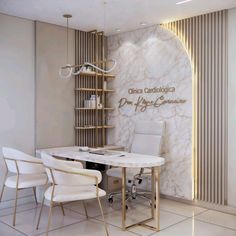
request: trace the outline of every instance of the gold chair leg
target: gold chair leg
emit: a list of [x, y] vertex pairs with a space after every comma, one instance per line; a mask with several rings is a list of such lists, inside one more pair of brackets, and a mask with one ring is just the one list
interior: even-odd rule
[[156, 224], [156, 231], [159, 231], [160, 229], [160, 203], [159, 205], [160, 199], [160, 188], [159, 171], [159, 167], [155, 167], [154, 170], [155, 179], [155, 183], [156, 199], [155, 201], [156, 205], [156, 210], [155, 214]]
[[18, 192], [18, 188], [16, 188], [15, 201], [14, 211], [13, 220], [13, 226], [15, 226], [16, 222], [16, 212], [17, 206]]
[[36, 193], [36, 187], [33, 187], [34, 196], [36, 204], [37, 206], [38, 204]]
[[1, 203], [2, 199], [5, 187], [5, 183], [4, 183], [2, 188], [0, 197], [0, 201]]
[[151, 188], [152, 193], [151, 198], [152, 205], [151, 206], [151, 212], [152, 218], [154, 218], [155, 210], [155, 203], [156, 205], [155, 198], [155, 178], [154, 167], [152, 167], [152, 175], [151, 179], [152, 178], [151, 184], [152, 186], [151, 185], [152, 190]]
[[7, 178], [8, 170], [5, 174], [4, 178], [3, 185], [1, 192], [0, 199], [0, 203], [2, 200], [3, 194], [5, 187], [5, 183]]
[[52, 214], [53, 203], [51, 200], [50, 204], [49, 215], [48, 219], [48, 223], [47, 227], [46, 236], [48, 236], [48, 233], [50, 229], [50, 226]]
[[82, 201], [84, 209], [86, 216], [87, 220], [88, 218], [88, 214], [85, 202], [86, 201]]
[[39, 216], [36, 228], [38, 231], [39, 227], [40, 221], [43, 208], [44, 204], [45, 197], [43, 195], [43, 199], [41, 205]]
[[126, 168], [124, 167], [122, 167], [122, 229], [125, 230], [126, 230]]
[[38, 230], [41, 218], [41, 216], [44, 204], [45, 198], [45, 193], [47, 189], [48, 180], [45, 185], [43, 196], [43, 199], [41, 205], [39, 216], [36, 228]]
[[106, 233], [107, 236], [109, 236], [108, 230], [104, 215], [102, 206], [100, 200], [100, 199], [101, 198], [97, 197], [99, 205], [103, 220]]
[[63, 216], [65, 216], [65, 213], [64, 208], [62, 203], [60, 203], [61, 211], [62, 209]]

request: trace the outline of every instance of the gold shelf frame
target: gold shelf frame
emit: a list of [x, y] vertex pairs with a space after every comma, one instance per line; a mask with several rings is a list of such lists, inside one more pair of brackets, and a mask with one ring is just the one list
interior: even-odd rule
[[[80, 74], [75, 76], [75, 145], [94, 147], [101, 147], [107, 144], [107, 130], [115, 127], [106, 123], [108, 112], [112, 112], [116, 108], [109, 107], [107, 103], [108, 98], [107, 94], [115, 93], [115, 90], [111, 89], [104, 89], [104, 81], [108, 82], [111, 80], [115, 79], [115, 75], [101, 73], [96, 69], [91, 72], [81, 72]], [[103, 69], [106, 69], [106, 46], [107, 40], [103, 32], [98, 32], [94, 30], [90, 32], [78, 31], [75, 32], [75, 63], [78, 68], [85, 62], [88, 61], [95, 65], [96, 65]], [[102, 103], [102, 108], [94, 107], [96, 108], [85, 108], [83, 103], [85, 99], [89, 99], [91, 94], [99, 95]]]

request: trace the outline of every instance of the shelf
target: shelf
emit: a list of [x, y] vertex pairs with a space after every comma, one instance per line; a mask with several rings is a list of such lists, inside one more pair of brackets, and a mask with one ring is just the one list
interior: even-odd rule
[[99, 89], [99, 92], [105, 91], [103, 92], [108, 92], [115, 93], [115, 90], [111, 89], [102, 90], [101, 88], [101, 91]]
[[95, 89], [91, 88], [75, 88], [76, 91], [89, 91], [93, 92], [91, 91], [97, 92], [95, 91], [99, 92], [103, 92], [101, 91], [108, 92], [114, 93], [116, 91], [112, 89], [104, 89], [106, 90], [101, 89], [97, 89], [93, 88]]
[[87, 76], [96, 77], [96, 75], [99, 77], [105, 76], [103, 77], [108, 78], [115, 79], [115, 75], [109, 74], [105, 74], [93, 72], [82, 72], [78, 75], [83, 76]]
[[96, 89], [88, 88], [75, 88], [76, 91], [96, 91]]
[[[90, 108], [78, 107], [80, 108], [75, 108], [75, 110], [96, 110], [96, 108]], [[111, 111], [115, 110], [115, 108], [104, 108], [104, 110]], [[102, 110], [102, 108], [97, 108], [97, 110]]]
[[95, 127], [97, 126], [93, 126], [79, 127], [75, 127], [76, 130], [83, 130], [94, 129], [98, 128], [99, 129], [105, 128], [106, 129], [114, 128], [115, 127], [110, 125], [106, 125], [104, 126], [99, 126]]
[[[105, 125], [104, 128], [106, 129], [115, 128], [115, 126], [107, 125]], [[102, 127], [101, 126], [101, 128], [102, 128]]]
[[84, 127], [75, 127], [76, 130], [85, 130], [92, 129], [96, 129], [96, 127], [94, 126], [88, 126]]

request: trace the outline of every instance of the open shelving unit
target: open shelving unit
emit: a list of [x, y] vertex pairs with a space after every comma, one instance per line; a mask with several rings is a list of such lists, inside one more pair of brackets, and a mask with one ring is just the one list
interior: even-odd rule
[[[109, 81], [115, 80], [115, 75], [102, 73], [97, 70], [89, 72], [81, 72], [79, 75], [75, 76], [75, 144], [79, 146], [102, 147], [107, 144], [107, 131], [115, 126], [108, 124], [107, 118], [108, 112], [112, 112], [116, 109], [108, 105], [108, 94], [116, 93], [114, 89], [105, 88], [104, 84], [109, 85]], [[90, 32], [76, 31], [75, 39], [76, 45], [76, 64], [82, 65], [85, 62], [91, 62], [99, 67], [99, 68], [106, 69], [106, 62], [105, 64], [106, 57], [105, 52], [106, 42], [106, 38], [102, 32], [98, 32], [95, 30]], [[89, 108], [84, 106], [84, 101], [89, 99], [91, 95], [100, 96], [100, 102], [102, 107]]]

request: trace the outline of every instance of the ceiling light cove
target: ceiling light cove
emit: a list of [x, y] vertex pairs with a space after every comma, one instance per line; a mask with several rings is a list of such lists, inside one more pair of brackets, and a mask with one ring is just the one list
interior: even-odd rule
[[148, 24], [145, 22], [140, 22], [141, 27], [142, 26], [146, 26]]
[[179, 5], [187, 3], [193, 1], [191, 0], [184, 0], [182, 1], [176, 2], [176, 5]]
[[[70, 28], [85, 31], [90, 31], [93, 29], [104, 31], [106, 36], [110, 36], [114, 34], [122, 33], [150, 26], [172, 21], [184, 19], [200, 15], [225, 9], [236, 8], [236, 0], [193, 0], [190, 2], [185, 0], [102, 0], [40, 0], [36, 1], [30, 0], [0, 0], [0, 12], [4, 14], [15, 16], [32, 20], [64, 26], [66, 22], [65, 18], [59, 17], [65, 13], [73, 14], [73, 18], [70, 21]], [[122, 30], [119, 32], [115, 31], [118, 28]], [[141, 25], [142, 22], [148, 25]], [[0, 43], [1, 41], [1, 33], [0, 35]], [[104, 1], [108, 4], [103, 4]]]

